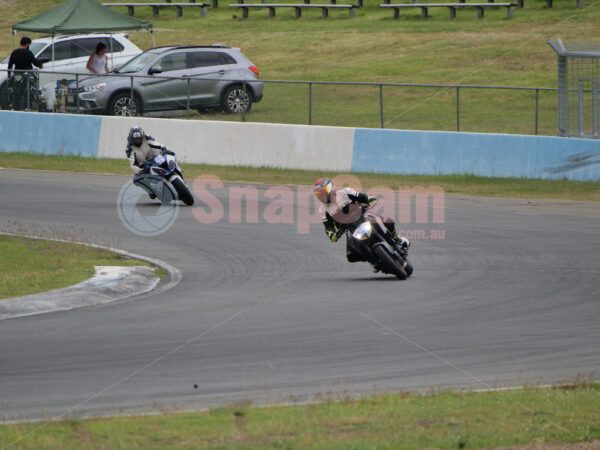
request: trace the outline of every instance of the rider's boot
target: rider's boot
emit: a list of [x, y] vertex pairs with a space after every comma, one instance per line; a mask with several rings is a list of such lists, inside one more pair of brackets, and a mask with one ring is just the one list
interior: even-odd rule
[[394, 228], [393, 230], [389, 230], [395, 242], [399, 248], [399, 249], [404, 250], [406, 249], [410, 246], [410, 242], [406, 239], [398, 236], [396, 229]]

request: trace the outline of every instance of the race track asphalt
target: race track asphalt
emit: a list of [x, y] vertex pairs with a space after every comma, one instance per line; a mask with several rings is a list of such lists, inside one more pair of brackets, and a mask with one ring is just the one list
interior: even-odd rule
[[[407, 282], [372, 273], [368, 265], [346, 263], [344, 243], [330, 244], [319, 224], [310, 226], [310, 233], [298, 233], [296, 224], [267, 224], [259, 213], [259, 223], [230, 223], [228, 193], [232, 183], [213, 193], [224, 205], [224, 219], [214, 224], [200, 224], [191, 208], [183, 208], [171, 230], [154, 238], [134, 234], [121, 223], [116, 208], [119, 191], [130, 177], [9, 170], [0, 170], [0, 229], [75, 238], [161, 259], [182, 270], [182, 282], [164, 294], [151, 294], [106, 305], [0, 321], [0, 406], [3, 420], [52, 418], [170, 409], [204, 408], [247, 400], [258, 403], [307, 401], [332, 394], [377, 392], [419, 388], [486, 388], [571, 380], [578, 375], [597, 377], [600, 363], [600, 206], [596, 203], [446, 196], [444, 223], [407, 224], [411, 229], [444, 230], [446, 239], [415, 239], [410, 254], [416, 272]], [[265, 185], [257, 185], [260, 213], [266, 208]], [[147, 201], [138, 208], [148, 215], [159, 208]]]

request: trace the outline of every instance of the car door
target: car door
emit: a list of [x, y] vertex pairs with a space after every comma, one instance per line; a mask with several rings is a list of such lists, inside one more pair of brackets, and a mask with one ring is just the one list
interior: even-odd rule
[[53, 57], [52, 45], [48, 45], [37, 57], [39, 59], [49, 59], [50, 61], [44, 65], [43, 71], [40, 75], [40, 80], [39, 85], [43, 86], [49, 83], [56, 83], [56, 81], [65, 78], [74, 80], [75, 76], [66, 74], [67, 73], [74, 72], [70, 64], [72, 57], [72, 47], [70, 41], [54, 42], [54, 60]]
[[140, 80], [140, 84], [144, 101], [145, 108], [174, 109], [182, 109], [186, 107], [187, 103], [187, 84], [184, 78], [189, 75], [189, 70], [187, 64], [187, 56], [186, 52], [175, 52], [164, 56], [152, 65], [151, 68], [160, 68], [162, 73], [151, 75], [146, 75]]
[[[93, 38], [80, 38], [71, 40], [72, 46], [72, 58], [71, 65], [74, 72], [85, 74], [91, 74], [87, 69], [87, 63], [91, 54], [95, 52], [96, 47], [99, 43], [103, 43], [106, 45], [106, 37], [95, 37]], [[110, 59], [110, 55], [107, 50], [109, 71], [112, 67]]]
[[221, 86], [228, 74], [228, 65], [235, 64], [235, 60], [225, 53], [216, 51], [195, 51], [189, 53], [189, 57], [191, 84], [190, 88], [192, 103], [197, 104], [201, 104], [220, 103], [220, 98]]
[[109, 69], [114, 70], [122, 65], [134, 56], [140, 53], [142, 51], [132, 52], [129, 53], [125, 51], [125, 47], [116, 39], [113, 37], [105, 38], [107, 49], [107, 53], [109, 60]]

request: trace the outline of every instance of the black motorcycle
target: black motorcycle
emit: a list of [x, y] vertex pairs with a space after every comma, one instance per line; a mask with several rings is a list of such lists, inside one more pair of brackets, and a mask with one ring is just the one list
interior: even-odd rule
[[41, 111], [45, 111], [45, 101], [41, 95], [39, 87], [39, 75], [36, 69], [31, 71], [15, 71], [0, 88], [0, 105], [2, 109], [24, 110], [31, 111], [36, 110]]
[[366, 261], [370, 263], [376, 272], [380, 271], [384, 273], [395, 275], [399, 280], [404, 280], [413, 273], [413, 267], [407, 258], [408, 248], [401, 245], [395, 240], [390, 231], [379, 216], [368, 211], [369, 207], [364, 205], [352, 204], [338, 221], [345, 224], [345, 231], [347, 239], [348, 262]]

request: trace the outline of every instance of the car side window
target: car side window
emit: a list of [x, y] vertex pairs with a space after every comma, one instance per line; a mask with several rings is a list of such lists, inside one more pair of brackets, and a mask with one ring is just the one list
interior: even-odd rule
[[101, 42], [105, 43], [105, 38], [87, 38], [85, 39], [76, 39], [72, 41], [73, 49], [72, 53], [74, 58], [79, 57], [87, 57], [94, 52], [98, 43]]
[[111, 39], [112, 41], [112, 47], [113, 53], [121, 52], [125, 48], [118, 41], [113, 38], [101, 37], [103, 38], [89, 38], [73, 40], [73, 57], [89, 57], [90, 54], [94, 52], [98, 43], [103, 42], [107, 47], [107, 54], [111, 54]]
[[225, 53], [219, 53], [221, 60], [221, 64], [224, 65], [237, 64], [237, 61], [229, 55]]
[[190, 68], [206, 67], [220, 65], [222, 64], [219, 52], [204, 51], [200, 52], [190, 52]]
[[187, 60], [186, 53], [181, 52], [179, 53], [173, 53], [162, 58], [153, 66], [156, 67], [160, 67], [163, 73], [171, 71], [187, 69]]
[[[66, 59], [70, 59], [72, 56], [71, 41], [55, 43], [54, 48], [54, 60], [58, 61]], [[38, 58], [46, 58], [52, 61], [52, 46], [50, 45], [40, 54]]]
[[115, 39], [113, 38], [109, 38], [111, 39], [104, 39], [106, 40], [107, 50], [108, 53], [111, 53], [111, 40], [112, 42], [112, 52], [114, 53], [121, 52], [124, 50], [124, 46]]

